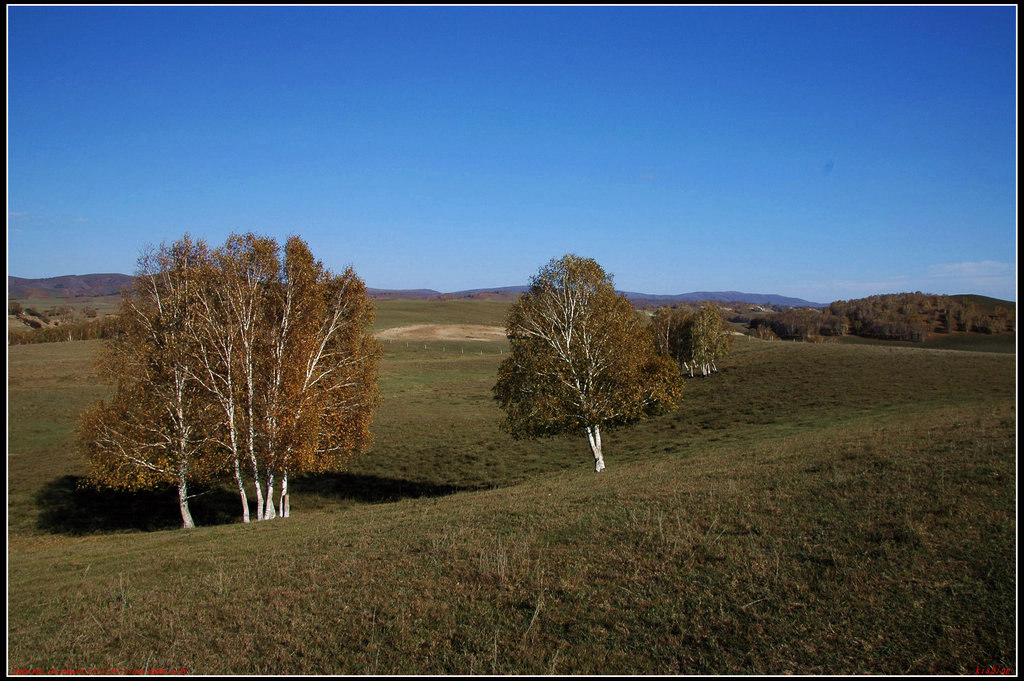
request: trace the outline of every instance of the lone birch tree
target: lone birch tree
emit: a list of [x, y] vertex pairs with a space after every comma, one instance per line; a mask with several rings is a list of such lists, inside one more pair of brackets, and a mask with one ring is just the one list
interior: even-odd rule
[[681, 395], [680, 377], [671, 359], [657, 351], [651, 330], [626, 297], [615, 293], [611, 277], [592, 259], [568, 255], [552, 260], [532, 278], [530, 288], [512, 306], [506, 319], [506, 333], [512, 347], [509, 355], [500, 365], [494, 396], [506, 414], [501, 427], [516, 438], [533, 438], [576, 433], [586, 435], [594, 458], [596, 473], [605, 470], [601, 431], [628, 424], [675, 407]]

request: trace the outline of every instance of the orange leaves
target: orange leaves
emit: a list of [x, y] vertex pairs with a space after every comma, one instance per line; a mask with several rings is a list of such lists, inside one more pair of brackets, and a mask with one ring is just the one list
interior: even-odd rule
[[285, 244], [283, 261], [276, 240], [251, 234], [231, 235], [222, 247], [211, 251], [204, 242], [185, 238], [142, 254], [134, 290], [123, 298], [118, 335], [107, 343], [99, 368], [104, 379], [115, 387], [113, 400], [86, 413], [81, 422], [79, 444], [99, 483], [132, 489], [167, 482], [179, 484], [237, 471], [244, 451], [256, 485], [278, 473], [328, 470], [343, 464], [369, 444], [372, 415], [378, 403], [377, 371], [380, 349], [370, 333], [375, 310], [363, 283], [350, 268], [338, 276], [327, 271], [298, 236]]
[[615, 293], [611, 277], [594, 261], [570, 254], [545, 265], [532, 280], [530, 289], [511, 307], [506, 325], [512, 349], [508, 358], [501, 364], [493, 395], [505, 412], [504, 429], [515, 437], [540, 437], [569, 432], [582, 432], [588, 425], [605, 427], [628, 424], [657, 411], [674, 407], [682, 392], [677, 372], [658, 353], [650, 330], [627, 299]]

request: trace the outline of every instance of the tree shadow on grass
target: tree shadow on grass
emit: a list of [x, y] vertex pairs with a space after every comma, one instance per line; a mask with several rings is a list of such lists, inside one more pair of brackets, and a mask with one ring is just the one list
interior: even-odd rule
[[[169, 485], [152, 490], [126, 491], [93, 488], [82, 476], [67, 475], [48, 482], [35, 496], [39, 511], [38, 528], [51, 534], [82, 535], [112, 532], [169, 530], [182, 527], [176, 487]], [[290, 493], [348, 500], [364, 503], [385, 503], [407, 498], [435, 497], [484, 488], [478, 487], [427, 483], [344, 472], [299, 476], [290, 482]], [[193, 484], [190, 488], [190, 511], [197, 527], [241, 522], [240, 501], [236, 491], [217, 486], [205, 487]], [[250, 517], [256, 519], [255, 500], [249, 499]]]
[[340, 499], [345, 499], [363, 503], [382, 503], [393, 502], [406, 498], [432, 497], [450, 495], [458, 492], [484, 489], [483, 487], [421, 482], [363, 474], [342, 472], [305, 475], [296, 478], [289, 482], [290, 492]]
[[[169, 485], [155, 489], [132, 492], [95, 488], [87, 484], [82, 476], [66, 475], [48, 482], [36, 495], [36, 501], [40, 510], [38, 528], [54, 534], [80, 535], [124, 531], [156, 531], [183, 527], [176, 487]], [[239, 522], [241, 516], [238, 496], [223, 488], [192, 485], [189, 492], [195, 496], [189, 503], [190, 511], [197, 527]]]

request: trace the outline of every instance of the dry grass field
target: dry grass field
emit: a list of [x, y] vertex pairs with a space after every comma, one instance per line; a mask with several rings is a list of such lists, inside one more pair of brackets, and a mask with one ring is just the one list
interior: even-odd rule
[[584, 438], [514, 442], [496, 428], [500, 415], [489, 393], [507, 341], [497, 332], [508, 304], [494, 301], [380, 301], [376, 330], [387, 333], [381, 381], [384, 400], [374, 425], [375, 445], [346, 471], [297, 479], [293, 484], [292, 517], [245, 526], [238, 522], [235, 496], [216, 487], [194, 502], [198, 529], [183, 532], [169, 491], [105, 495], [80, 486], [85, 470], [72, 448], [77, 415], [105, 392], [91, 368], [98, 341], [18, 346], [8, 348], [8, 674], [29, 670], [176, 671], [210, 674], [962, 674], [988, 669], [1016, 671], [1016, 354], [880, 344], [805, 344], [738, 339], [716, 376], [687, 380], [680, 409], [606, 438], [607, 472], [593, 474]]

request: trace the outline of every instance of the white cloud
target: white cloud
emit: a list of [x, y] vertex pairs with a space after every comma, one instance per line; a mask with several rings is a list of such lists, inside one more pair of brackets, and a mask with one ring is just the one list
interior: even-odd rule
[[937, 264], [929, 266], [924, 281], [929, 288], [942, 292], [955, 293], [973, 293], [1011, 300], [1016, 300], [1016, 264], [989, 260], [984, 261]]
[[930, 293], [951, 295], [960, 294], [980, 294], [1008, 300], [1016, 300], [1016, 264], [989, 260], [984, 261], [936, 264], [928, 266], [916, 273], [884, 275], [861, 279], [828, 279], [817, 281], [793, 282], [785, 288], [802, 293], [789, 294], [820, 302], [844, 299], [854, 299], [881, 294], [919, 291]]
[[1015, 264], [986, 260], [979, 262], [967, 262], [947, 264], [938, 264], [929, 266], [929, 276], [942, 279], [970, 279], [994, 277], [1005, 277], [1013, 274]]

